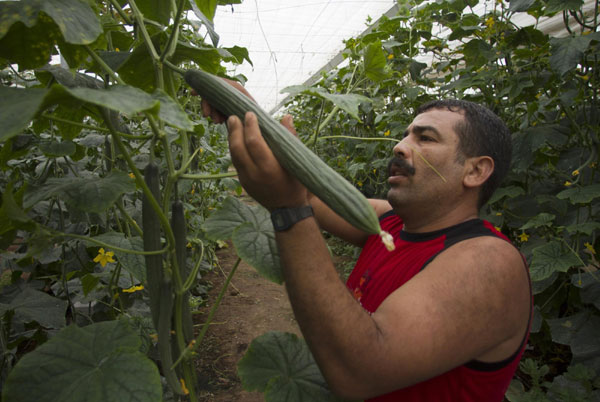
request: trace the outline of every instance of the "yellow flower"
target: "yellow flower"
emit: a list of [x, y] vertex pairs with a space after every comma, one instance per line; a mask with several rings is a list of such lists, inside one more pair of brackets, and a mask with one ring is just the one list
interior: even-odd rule
[[120, 50], [118, 47], [114, 49], [117, 51], [118, 53]]
[[389, 137], [391, 133], [390, 130], [386, 130], [384, 133], [384, 136], [388, 137], [388, 135]]
[[502, 216], [502, 212], [496, 212], [496, 216]]
[[488, 28], [492, 28], [494, 26], [495, 22], [493, 17], [491, 15], [486, 21], [485, 23]]
[[181, 378], [180, 381], [182, 390], [185, 395], [187, 395], [189, 394], [189, 390], [187, 388], [185, 384], [185, 382], [183, 378]]
[[104, 248], [100, 248], [98, 252], [98, 255], [94, 258], [93, 262], [100, 263], [102, 267], [105, 267], [107, 263], [111, 262], [111, 263], [116, 261], [113, 258], [114, 254], [115, 253], [110, 251], [106, 252], [105, 252]]
[[499, 232], [501, 232], [501, 228], [498, 226], [494, 226], [495, 229]]
[[133, 293], [137, 291], [139, 291], [144, 289], [143, 285], [139, 285], [137, 286], [133, 286], [129, 288], [121, 290], [125, 293]]
[[200, 154], [201, 153], [205, 152], [204, 151], [204, 150], [201, 146], [199, 149]]
[[373, 174], [376, 174], [377, 170], [378, 169], [373, 169]]
[[542, 95], [541, 91], [540, 93], [538, 93], [535, 95], [536, 99], [539, 99]]
[[584, 243], [584, 245], [590, 253], [595, 255], [596, 253], [595, 249], [594, 249], [593, 245], [588, 242]]
[[389, 54], [387, 57], [388, 60], [390, 60], [394, 58], [394, 55], [393, 54]]
[[359, 187], [362, 187], [363, 185], [362, 181], [358, 181], [357, 184]]
[[575, 170], [572, 172], [572, 176], [576, 176], [580, 174], [579, 170], [575, 169], [577, 170]]
[[522, 242], [527, 242], [530, 236], [528, 235], [524, 232], [519, 235], [519, 240]]
[[564, 184], [564, 186], [568, 187], [572, 185], [573, 183], [569, 181], [566, 181]]

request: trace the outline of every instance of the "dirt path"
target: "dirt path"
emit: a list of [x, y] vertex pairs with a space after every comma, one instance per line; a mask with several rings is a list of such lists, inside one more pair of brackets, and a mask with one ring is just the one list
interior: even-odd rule
[[[201, 376], [201, 382], [205, 390], [201, 394], [200, 400], [208, 402], [264, 402], [263, 393], [243, 391], [237, 373], [237, 363], [243, 356], [252, 340], [268, 331], [282, 331], [300, 334], [287, 297], [284, 286], [275, 284], [261, 277], [253, 268], [242, 262], [238, 268], [198, 352], [198, 369]], [[212, 289], [209, 293], [209, 304], [215, 301], [225, 279], [237, 260], [234, 248], [230, 246], [217, 252], [224, 275], [217, 269], [204, 278], [212, 284]], [[211, 306], [211, 304], [203, 309], [202, 313], [194, 317], [195, 324], [203, 323]]]

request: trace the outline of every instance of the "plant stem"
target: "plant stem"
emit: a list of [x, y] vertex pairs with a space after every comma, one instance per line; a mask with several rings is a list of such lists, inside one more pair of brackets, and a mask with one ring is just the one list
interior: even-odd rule
[[201, 174], [183, 174], [179, 175], [179, 179], [201, 180], [221, 179], [222, 178], [235, 177], [239, 176], [237, 172], [226, 172], [228, 173], [214, 174], [203, 175]]
[[135, 0], [129, 0], [129, 4], [132, 10], [135, 19], [144, 38], [144, 41], [152, 57], [153, 61], [158, 61], [160, 58], [152, 42], [152, 40], [146, 28], [144, 19], [143, 15], [137, 6]]
[[[185, 3], [185, 0], [179, 0], [176, 12], [174, 21], [172, 25], [172, 30], [167, 43], [159, 59], [161, 63], [165, 62], [166, 58], [173, 54], [176, 47], [177, 38], [178, 34], [179, 26], [183, 12], [183, 7]], [[175, 43], [175, 45], [172, 44]]]

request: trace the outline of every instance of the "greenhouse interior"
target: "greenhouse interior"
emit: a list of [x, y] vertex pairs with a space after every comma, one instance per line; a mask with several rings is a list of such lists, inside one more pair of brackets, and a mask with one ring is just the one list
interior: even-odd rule
[[183, 402], [442, 401], [469, 402], [600, 402], [600, 23], [600, 0], [285, 0], [0, 0], [0, 393], [2, 402]]

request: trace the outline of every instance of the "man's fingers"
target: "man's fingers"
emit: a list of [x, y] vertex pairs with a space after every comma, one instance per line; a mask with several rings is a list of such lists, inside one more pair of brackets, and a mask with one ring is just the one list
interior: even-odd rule
[[243, 171], [253, 170], [254, 163], [248, 153], [244, 137], [244, 126], [238, 117], [232, 114], [227, 121], [227, 126], [229, 134], [228, 140], [230, 152], [234, 165], [239, 173]]
[[270, 149], [263, 138], [258, 124], [258, 120], [255, 114], [251, 112], [245, 114], [244, 125], [244, 137], [246, 146], [248, 153], [256, 165], [260, 168], [267, 170], [269, 170], [277, 167], [273, 165], [277, 162], [276, 161]]
[[291, 115], [287, 114], [282, 118], [281, 123], [289, 131], [297, 137], [297, 133], [293, 123], [293, 119]]

